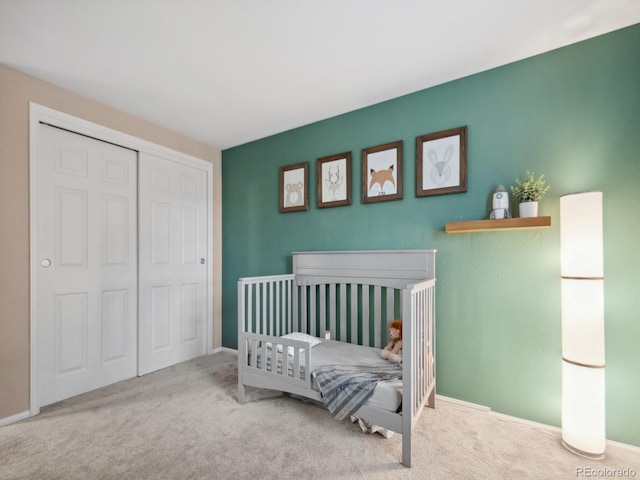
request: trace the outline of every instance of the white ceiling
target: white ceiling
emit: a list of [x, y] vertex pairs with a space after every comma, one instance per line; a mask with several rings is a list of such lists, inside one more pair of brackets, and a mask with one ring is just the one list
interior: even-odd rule
[[222, 149], [227, 148], [522, 59], [640, 22], [640, 0], [207, 0], [0, 0], [0, 62]]

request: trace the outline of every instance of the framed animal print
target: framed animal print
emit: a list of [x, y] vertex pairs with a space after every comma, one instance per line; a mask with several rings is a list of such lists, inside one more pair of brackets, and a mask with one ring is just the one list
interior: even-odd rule
[[403, 177], [402, 173], [403, 161], [403, 141], [393, 142], [368, 148], [362, 150], [362, 203], [372, 203], [403, 199]]
[[323, 208], [351, 205], [351, 151], [342, 153], [317, 159], [317, 208]]
[[280, 213], [284, 213], [308, 210], [308, 162], [280, 167], [279, 174], [279, 209]]
[[460, 127], [420, 136], [416, 138], [416, 196], [420, 197], [467, 192], [467, 126]]

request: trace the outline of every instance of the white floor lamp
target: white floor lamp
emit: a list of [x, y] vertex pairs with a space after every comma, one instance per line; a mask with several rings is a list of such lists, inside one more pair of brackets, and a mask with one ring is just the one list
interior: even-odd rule
[[605, 412], [605, 358], [604, 335], [603, 248], [603, 222], [602, 191], [563, 195], [560, 200], [562, 331], [562, 353], [563, 359], [562, 382], [562, 444], [575, 454], [594, 459], [603, 459], [606, 445]]

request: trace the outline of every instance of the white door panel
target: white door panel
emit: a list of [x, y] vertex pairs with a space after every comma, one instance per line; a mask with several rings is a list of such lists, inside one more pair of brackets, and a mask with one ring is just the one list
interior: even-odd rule
[[139, 375], [144, 374], [206, 353], [207, 271], [208, 267], [207, 226], [207, 171], [141, 152], [139, 162], [139, 229], [140, 233], [139, 266]]
[[136, 375], [137, 361], [137, 251], [136, 152], [40, 123], [37, 163], [37, 263], [38, 304], [37, 339], [38, 400], [41, 406]]

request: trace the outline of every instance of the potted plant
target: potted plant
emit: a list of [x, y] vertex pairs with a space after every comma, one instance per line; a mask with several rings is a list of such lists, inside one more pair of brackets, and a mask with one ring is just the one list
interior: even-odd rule
[[536, 179], [533, 172], [526, 171], [526, 176], [523, 180], [516, 178], [516, 185], [510, 187], [513, 198], [519, 202], [519, 209], [520, 217], [537, 217], [538, 203], [551, 187], [546, 185], [543, 174]]

